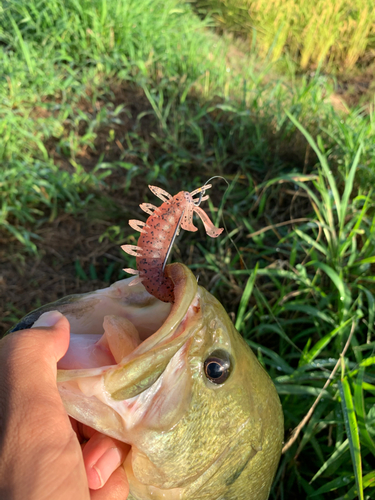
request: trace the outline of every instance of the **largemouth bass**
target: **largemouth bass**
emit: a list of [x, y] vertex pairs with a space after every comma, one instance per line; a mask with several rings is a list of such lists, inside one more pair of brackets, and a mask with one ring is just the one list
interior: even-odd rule
[[181, 264], [172, 264], [165, 269], [174, 284], [175, 303], [164, 303], [147, 293], [142, 284], [129, 286], [133, 278], [120, 281], [105, 289], [86, 294], [67, 297], [41, 308], [26, 316], [12, 331], [30, 327], [41, 314], [49, 310], [58, 310], [69, 319], [72, 334], [69, 349], [58, 365], [58, 387], [67, 412], [77, 420], [105, 434], [130, 444], [131, 451], [123, 465], [129, 481], [131, 500], [267, 500], [280, 456], [283, 437], [283, 415], [279, 399], [272, 381], [234, 327], [221, 304], [197, 282], [190, 270]]

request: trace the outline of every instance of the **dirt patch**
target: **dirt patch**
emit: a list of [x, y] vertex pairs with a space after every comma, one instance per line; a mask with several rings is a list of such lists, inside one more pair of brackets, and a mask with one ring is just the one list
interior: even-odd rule
[[333, 97], [334, 102], [332, 103], [334, 107], [337, 102], [341, 100], [341, 105], [338, 103], [339, 109], [342, 107], [343, 103], [350, 108], [358, 106], [364, 106], [369, 111], [375, 92], [375, 66], [373, 65], [366, 68], [360, 73], [356, 75], [345, 75], [337, 77], [337, 89]]
[[[129, 204], [130, 212], [123, 213], [122, 217], [103, 219], [89, 219], [86, 214], [76, 215], [61, 214], [53, 223], [47, 223], [35, 232], [40, 239], [38, 244], [39, 256], [25, 256], [21, 244], [5, 235], [0, 235], [2, 246], [0, 253], [0, 336], [16, 323], [27, 313], [40, 306], [56, 300], [66, 295], [84, 293], [108, 286], [119, 279], [129, 276], [122, 272], [123, 267], [135, 267], [128, 256], [121, 250], [120, 245], [126, 243], [136, 244], [132, 230], [127, 223], [130, 217], [142, 218], [137, 203], [142, 201], [144, 185], [138, 191], [134, 191]], [[268, 193], [264, 216], [251, 222], [256, 230], [311, 213], [311, 206], [303, 191], [293, 189], [293, 185], [284, 184]], [[171, 258], [172, 262], [181, 261], [188, 265], [202, 265], [198, 272], [200, 285], [210, 289], [220, 277], [212, 270], [208, 269], [198, 245], [208, 247], [207, 236], [199, 223], [199, 233], [182, 233], [180, 242], [175, 245]], [[231, 286], [222, 286], [216, 289], [215, 293], [233, 319], [243, 292], [230, 274]], [[261, 249], [248, 248], [248, 232], [243, 228], [236, 239], [241, 255], [248, 266], [253, 266]], [[285, 257], [275, 245], [275, 254], [263, 256], [273, 266], [284, 266]], [[269, 283], [260, 281], [257, 285], [270, 302], [275, 299], [274, 289], [268, 289]], [[268, 228], [266, 235], [270, 243], [280, 238], [279, 230], [276, 226]], [[114, 237], [104, 236], [115, 223], [121, 225], [121, 234]], [[258, 202], [248, 209], [249, 221], [257, 211]], [[229, 252], [234, 253], [234, 248], [229, 241]], [[259, 191], [260, 197], [266, 194]], [[116, 214], [121, 214], [121, 207]], [[225, 268], [221, 269], [225, 276]], [[290, 226], [291, 231], [295, 224]]]
[[[115, 168], [100, 191], [96, 193], [86, 212], [79, 215], [61, 214], [53, 223], [45, 223], [39, 228], [30, 228], [37, 236], [38, 256], [26, 255], [21, 244], [7, 233], [0, 234], [0, 336], [25, 314], [39, 306], [73, 293], [82, 293], [104, 287], [124, 276], [121, 270], [127, 263], [120, 248], [119, 236], [114, 234], [99, 240], [104, 233], [115, 224], [120, 227], [122, 239], [134, 232], [127, 226], [127, 221], [139, 214], [138, 205], [146, 199], [147, 185], [144, 179], [132, 184], [130, 191], [125, 192], [124, 188], [128, 180], [127, 168]], [[110, 163], [116, 161], [128, 162], [134, 166], [144, 166], [136, 154], [129, 154], [129, 145], [126, 141], [131, 137], [144, 142], [151, 152], [153, 145], [152, 133], [158, 131], [158, 125], [151, 112], [152, 108], [142, 89], [126, 82], [113, 82], [109, 91], [93, 103], [88, 89], [88, 99], [81, 99], [77, 105], [86, 114], [94, 120], [104, 105], [110, 104], [114, 111], [118, 105], [124, 105], [115, 120], [103, 125], [97, 130], [93, 146], [85, 146], [74, 159], [88, 171], [95, 167], [99, 160]], [[59, 167], [70, 172], [74, 171], [69, 151], [65, 152], [61, 146], [61, 138], [50, 137], [44, 142], [49, 154]], [[46, 108], [36, 107], [32, 112], [33, 119], [48, 118], [53, 112]], [[83, 120], [79, 125], [78, 135], [85, 135], [89, 124]], [[64, 124], [64, 136], [69, 134], [72, 124], [67, 120]], [[47, 103], [53, 110], [59, 99], [55, 97]]]

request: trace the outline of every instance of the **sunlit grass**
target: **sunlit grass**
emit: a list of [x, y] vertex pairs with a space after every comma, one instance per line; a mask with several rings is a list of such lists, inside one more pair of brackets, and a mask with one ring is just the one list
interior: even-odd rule
[[313, 3], [307, 0], [195, 0], [193, 2], [199, 12], [212, 12], [216, 20], [224, 29], [232, 31], [241, 36], [247, 36], [252, 46], [256, 39], [258, 49], [263, 56], [269, 55], [275, 61], [285, 54], [291, 56], [303, 70], [323, 64], [325, 68], [347, 71], [353, 69], [359, 58], [367, 57], [372, 58], [371, 54], [375, 43], [375, 6], [371, 0], [338, 0], [334, 1], [318, 0]]
[[[28, 3], [21, 1], [4, 3], [0, 12], [0, 39], [3, 45], [0, 54], [0, 65], [3, 77], [0, 81], [0, 157], [3, 167], [0, 173], [0, 190], [2, 201], [0, 226], [10, 231], [29, 248], [35, 250], [32, 233], [26, 226], [44, 218], [54, 219], [58, 206], [73, 211], [80, 208], [89, 194], [100, 187], [113, 165], [106, 164], [107, 172], [103, 170], [103, 164], [89, 170], [82, 168], [80, 158], [88, 148], [93, 149], [98, 132], [102, 127], [113, 128], [121, 124], [121, 106], [114, 106], [111, 100], [111, 81], [129, 81], [143, 87], [150, 104], [150, 109], [161, 122], [163, 131], [162, 143], [169, 142], [173, 151], [186, 146], [179, 139], [180, 130], [190, 128], [192, 138], [204, 149], [206, 141], [204, 130], [199, 122], [203, 114], [186, 116], [185, 109], [191, 96], [199, 99], [207, 111], [213, 98], [222, 100], [212, 108], [222, 115], [213, 127], [218, 131], [220, 120], [229, 120], [240, 136], [254, 131], [255, 136], [248, 137], [251, 154], [256, 153], [251, 163], [258, 170], [264, 170], [265, 145], [272, 144], [276, 150], [282, 148], [290, 128], [283, 109], [288, 109], [313, 130], [323, 129], [336, 164], [345, 166], [352, 161], [352, 153], [362, 139], [368, 159], [366, 167], [371, 179], [375, 154], [373, 148], [374, 127], [372, 115], [363, 117], [361, 112], [350, 113], [344, 120], [334, 112], [327, 98], [332, 86], [328, 79], [319, 75], [294, 79], [293, 74], [282, 78], [272, 76], [272, 64], [269, 59], [262, 66], [252, 57], [232, 54], [229, 42], [204, 31], [206, 24], [193, 16], [188, 6], [173, 0], [161, 3], [156, 0], [143, 1], [47, 2], [34, 0]], [[58, 167], [51, 155], [51, 140], [55, 151], [69, 162], [69, 173]], [[226, 147], [220, 134], [213, 139], [224, 144], [214, 162], [225, 166]], [[173, 121], [174, 133], [166, 133], [168, 120]], [[17, 184], [22, 179], [18, 172], [27, 173], [22, 177], [23, 189], [18, 189]], [[174, 119], [181, 114], [186, 122]], [[178, 158], [173, 169], [178, 168]]]

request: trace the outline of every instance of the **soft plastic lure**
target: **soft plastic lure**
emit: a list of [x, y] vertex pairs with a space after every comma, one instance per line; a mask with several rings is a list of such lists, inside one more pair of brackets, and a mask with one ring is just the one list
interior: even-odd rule
[[[172, 280], [164, 274], [165, 266], [176, 236], [178, 235], [180, 227], [188, 231], [198, 231], [193, 224], [193, 215], [194, 211], [201, 219], [207, 233], [211, 237], [218, 237], [224, 229], [215, 227], [207, 215], [199, 206], [201, 202], [209, 198], [204, 192], [213, 186], [208, 183], [190, 193], [183, 191], [172, 197], [170, 194], [158, 187], [149, 186], [151, 192], [164, 202], [159, 208], [149, 203], [140, 204], [140, 208], [151, 216], [144, 222], [130, 219], [129, 224], [133, 229], [141, 232], [137, 246], [125, 245], [121, 248], [127, 253], [137, 257], [137, 270], [127, 268], [123, 271], [138, 275], [131, 285], [142, 282], [148, 292], [157, 298], [165, 302], [174, 302], [173, 284]], [[199, 194], [198, 199], [193, 197]]]

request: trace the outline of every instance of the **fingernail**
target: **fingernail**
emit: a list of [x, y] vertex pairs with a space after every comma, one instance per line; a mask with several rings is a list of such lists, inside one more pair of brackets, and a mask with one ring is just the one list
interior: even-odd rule
[[49, 311], [45, 313], [43, 313], [33, 325], [32, 328], [39, 327], [51, 327], [53, 326], [61, 319], [62, 315], [61, 313], [55, 310], [56, 311]]
[[99, 477], [100, 484], [97, 488], [101, 488], [107, 481], [113, 472], [120, 466], [121, 462], [121, 456], [118, 448], [115, 447], [108, 450], [100, 457], [96, 463], [92, 468], [95, 470]]

